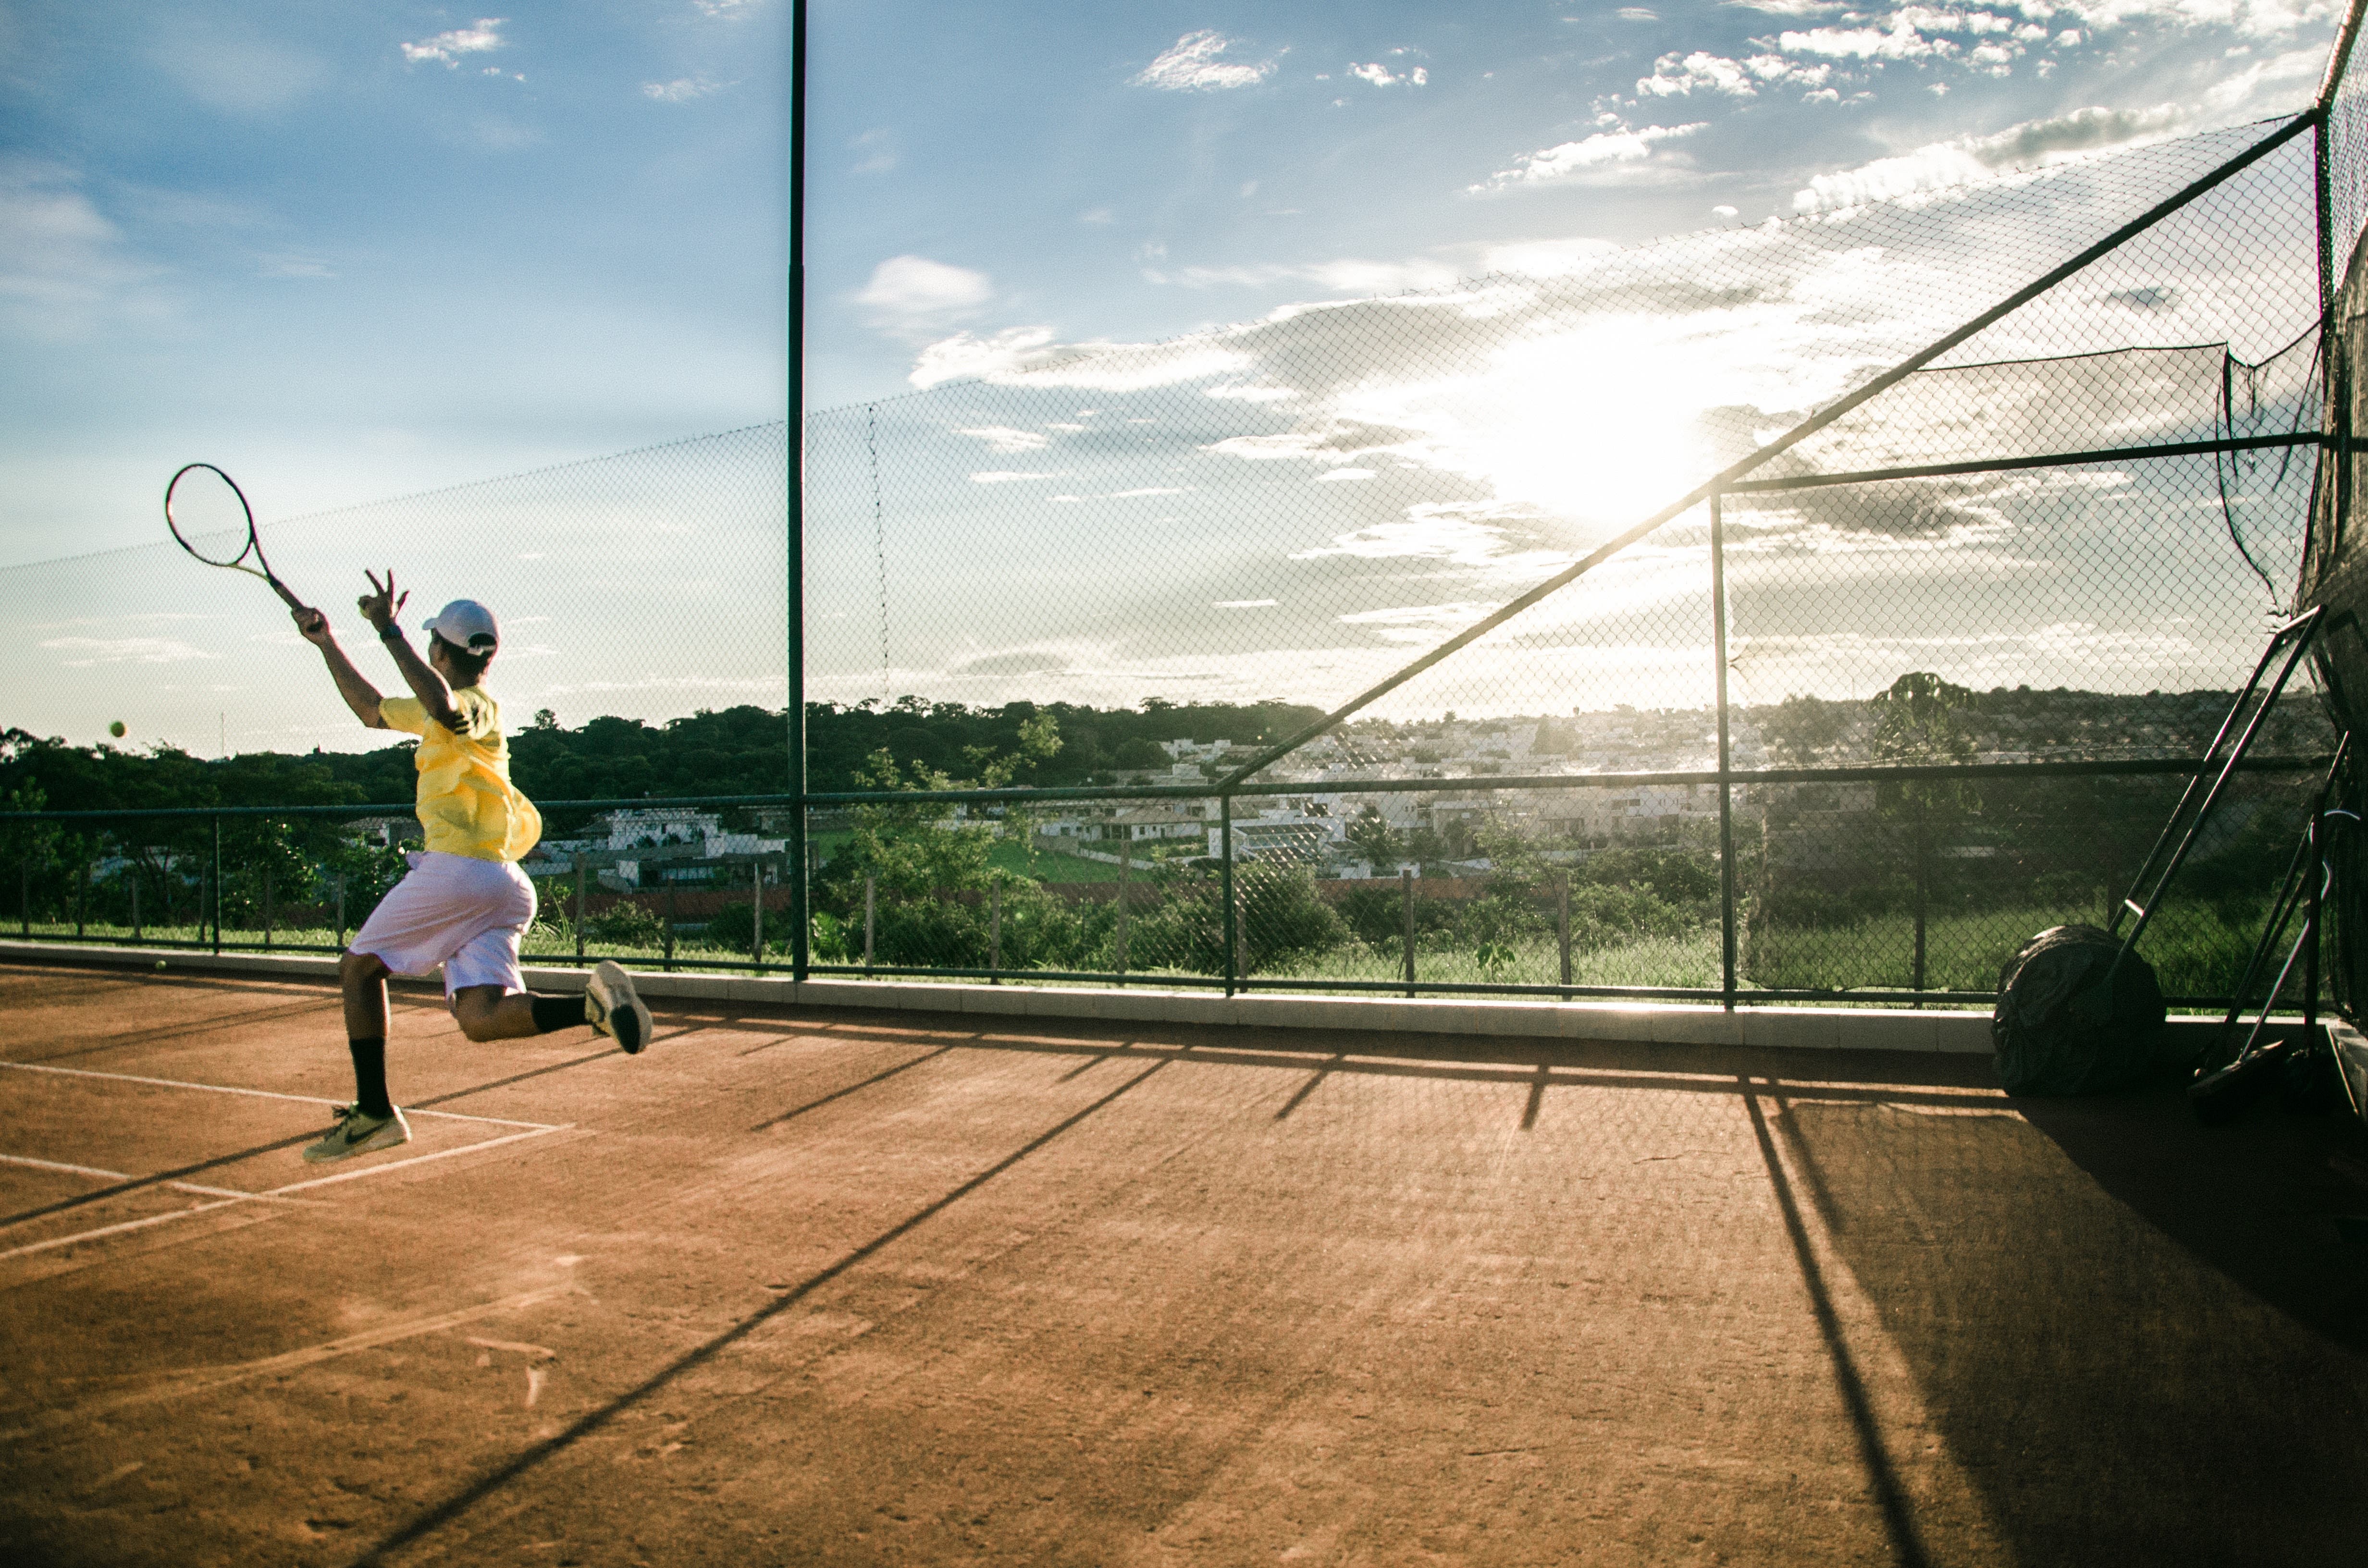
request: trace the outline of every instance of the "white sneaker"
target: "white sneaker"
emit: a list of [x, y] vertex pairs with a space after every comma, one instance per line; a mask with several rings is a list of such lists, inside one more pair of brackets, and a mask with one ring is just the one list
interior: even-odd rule
[[321, 1139], [302, 1150], [302, 1157], [309, 1162], [324, 1162], [403, 1144], [410, 1140], [411, 1131], [398, 1107], [389, 1118], [374, 1118], [362, 1112], [358, 1103], [337, 1108], [332, 1127]]
[[653, 1031], [652, 1014], [639, 997], [626, 971], [612, 960], [602, 960], [587, 979], [585, 1014], [596, 1031], [613, 1039], [629, 1054], [639, 1053], [647, 1045]]

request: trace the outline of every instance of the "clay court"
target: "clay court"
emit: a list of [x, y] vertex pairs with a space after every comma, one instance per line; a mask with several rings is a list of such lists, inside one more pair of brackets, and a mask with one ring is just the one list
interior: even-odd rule
[[494, 1047], [466, 1043], [428, 992], [397, 993], [393, 1078], [417, 1135], [408, 1147], [326, 1167], [296, 1157], [347, 1085], [335, 994], [324, 985], [0, 968], [9, 1028], [0, 1085], [0, 1317], [9, 1367], [0, 1431], [10, 1562], [2261, 1562], [2350, 1560], [2368, 1509], [2368, 1258], [2341, 1218], [2368, 1209], [2356, 1129], [2263, 1111], [2227, 1134], [2196, 1131], [2173, 1092], [2064, 1104], [2009, 1103], [1979, 1057], [1591, 1047], [1282, 1031], [982, 1028], [892, 1014], [671, 1006], [640, 1059], [584, 1035]]

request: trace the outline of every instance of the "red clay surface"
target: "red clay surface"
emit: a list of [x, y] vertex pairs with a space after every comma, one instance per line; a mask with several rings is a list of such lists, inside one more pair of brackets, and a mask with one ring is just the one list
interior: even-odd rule
[[2355, 1128], [2264, 1110], [2226, 1134], [2192, 1128], [2174, 1092], [2052, 1105], [2001, 1098], [1983, 1061], [1110, 1027], [986, 1029], [907, 1016], [668, 1008], [650, 1052], [629, 1060], [582, 1032], [489, 1047], [465, 1042], [430, 994], [398, 994], [391, 1074], [417, 1134], [408, 1147], [324, 1167], [296, 1156], [349, 1086], [334, 993], [313, 985], [0, 967], [1, 1556], [12, 1563], [980, 1563], [2260, 1562], [2357, 1561], [2368, 1495], [2368, 1250], [2341, 1241], [2339, 1216], [2368, 1210]]

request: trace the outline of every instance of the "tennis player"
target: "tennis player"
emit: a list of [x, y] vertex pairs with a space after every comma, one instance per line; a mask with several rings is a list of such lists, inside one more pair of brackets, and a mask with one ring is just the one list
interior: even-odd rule
[[388, 974], [425, 975], [441, 966], [450, 1006], [464, 1034], [474, 1042], [522, 1037], [587, 1026], [635, 1054], [649, 1042], [652, 1017], [621, 966], [604, 960], [591, 974], [584, 995], [528, 994], [519, 967], [520, 942], [538, 909], [534, 885], [516, 866], [541, 836], [539, 812], [508, 780], [508, 755], [496, 702], [481, 683], [500, 641], [493, 613], [473, 600], [457, 599], [423, 625], [430, 642], [425, 660], [411, 646], [395, 619], [409, 596], [397, 596], [392, 570], [357, 606], [389, 651], [413, 696], [386, 698], [367, 681], [337, 643], [325, 615], [309, 607], [293, 611], [299, 631], [320, 650], [341, 696], [363, 725], [418, 734], [416, 812], [425, 830], [425, 849], [406, 854], [411, 869], [378, 903], [340, 960], [344, 1011], [357, 1085], [356, 1103], [339, 1109], [328, 1132], [302, 1152], [307, 1161], [325, 1161], [402, 1144], [411, 1137], [407, 1122], [389, 1097], [385, 1076]]

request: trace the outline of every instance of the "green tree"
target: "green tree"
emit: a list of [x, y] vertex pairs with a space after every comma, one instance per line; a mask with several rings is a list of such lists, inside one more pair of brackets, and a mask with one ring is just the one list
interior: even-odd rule
[[[1973, 701], [1973, 692], [1929, 672], [1906, 673], [1869, 702], [1873, 720], [1870, 746], [1876, 761], [1922, 767], [1961, 765], [1971, 760], [1975, 747], [1960, 717]], [[1876, 806], [1879, 815], [1904, 827], [1909, 840], [1913, 923], [1912, 989], [1926, 987], [1928, 913], [1934, 877], [1934, 849], [1950, 827], [1978, 810], [1979, 799], [1970, 784], [1954, 779], [1886, 781], [1876, 786]]]

